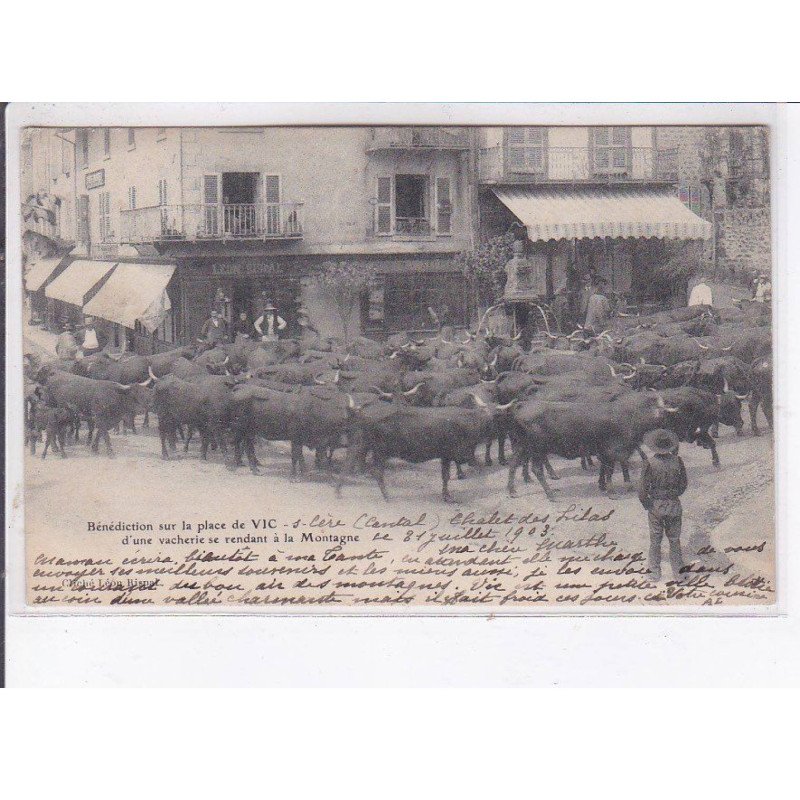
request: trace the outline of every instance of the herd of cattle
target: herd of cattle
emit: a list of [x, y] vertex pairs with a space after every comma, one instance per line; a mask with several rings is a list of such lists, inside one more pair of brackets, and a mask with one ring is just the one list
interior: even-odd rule
[[[617, 316], [609, 329], [593, 337], [580, 330], [567, 337], [546, 333], [525, 353], [515, 340], [484, 333], [418, 340], [402, 334], [381, 343], [364, 337], [346, 344], [329, 339], [306, 348], [293, 339], [259, 344], [246, 339], [208, 349], [185, 347], [149, 356], [101, 353], [73, 361], [48, 361], [26, 354], [26, 428], [33, 453], [43, 431], [46, 446], [65, 454], [70, 433], [77, 442], [83, 420], [90, 426], [87, 439], [96, 453], [102, 439], [109, 455], [113, 454], [109, 431], [122, 425], [134, 428], [136, 415], [157, 413], [162, 457], [168, 459], [181, 437], [187, 450], [194, 431], [199, 434], [201, 458], [218, 446], [231, 468], [241, 466], [244, 454], [252, 471], [258, 474], [257, 439], [291, 443], [291, 478], [304, 471], [304, 448], [315, 450], [317, 467], [332, 470], [338, 492], [353, 470], [371, 469], [385, 497], [384, 471], [387, 460], [395, 457], [412, 463], [440, 460], [443, 498], [452, 500], [448, 487], [452, 463], [461, 479], [463, 464], [477, 465], [475, 450], [485, 444], [484, 464], [492, 465], [492, 446], [496, 441], [498, 462], [506, 464], [506, 442], [511, 442], [507, 488], [512, 497], [518, 468], [528, 482], [531, 469], [549, 497], [552, 493], [545, 477], [558, 478], [547, 457], [579, 458], [586, 469], [599, 458], [599, 487], [607, 489], [617, 463], [629, 482], [628, 464], [648, 430], [668, 426], [683, 440], [709, 448], [714, 465], [720, 465], [714, 441], [720, 423], [743, 433], [742, 402], [749, 402], [752, 434], [759, 434], [756, 413], [759, 406], [772, 426], [772, 353], [770, 307], [755, 303], [727, 310], [697, 305], [640, 317]], [[345, 446], [348, 454], [337, 470], [332, 467], [334, 451]]]

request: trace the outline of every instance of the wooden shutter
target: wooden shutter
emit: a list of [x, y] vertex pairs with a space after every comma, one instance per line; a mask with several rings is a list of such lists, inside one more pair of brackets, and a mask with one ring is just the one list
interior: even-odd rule
[[379, 177], [377, 180], [377, 200], [375, 208], [375, 233], [382, 235], [388, 235], [392, 233], [393, 201], [393, 181], [392, 177]]
[[513, 172], [524, 171], [525, 167], [525, 152], [524, 148], [525, 140], [525, 129], [518, 127], [506, 128], [507, 144], [507, 170]]
[[103, 128], [104, 154], [109, 156], [110, 152], [110, 128]]
[[267, 235], [278, 235], [281, 231], [281, 220], [280, 207], [281, 193], [280, 176], [276, 175], [263, 175], [264, 195], [263, 232]]
[[445, 235], [451, 233], [452, 200], [450, 179], [446, 177], [442, 178], [436, 178], [435, 185], [436, 221], [437, 234]]
[[203, 203], [204, 209], [201, 234], [214, 236], [219, 235], [220, 229], [220, 210], [219, 206], [221, 191], [221, 174], [208, 174], [203, 176]]
[[90, 242], [89, 219], [89, 195], [82, 195], [78, 197], [76, 219], [77, 236], [79, 242], [86, 243]]

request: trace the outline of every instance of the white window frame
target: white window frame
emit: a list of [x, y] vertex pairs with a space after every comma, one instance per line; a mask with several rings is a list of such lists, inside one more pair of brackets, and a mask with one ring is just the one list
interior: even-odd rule
[[[378, 236], [390, 236], [394, 234], [395, 228], [395, 179], [394, 175], [384, 175], [376, 177], [376, 188], [374, 214], [374, 233]], [[389, 215], [389, 223], [388, 230], [381, 231], [379, 223], [381, 209], [388, 209]], [[381, 202], [380, 182], [385, 180], [389, 180], [389, 200]]]
[[[523, 127], [515, 126], [505, 129], [507, 161], [507, 172], [538, 175], [546, 176], [548, 167], [548, 144], [549, 134], [547, 126], [529, 126]], [[516, 153], [522, 152], [522, 166], [512, 166], [510, 155]], [[521, 139], [517, 141], [512, 140], [516, 134], [521, 135]], [[539, 138], [535, 139], [534, 132]]]
[[[454, 205], [453, 200], [453, 179], [449, 176], [438, 176], [434, 178], [434, 197], [435, 219], [436, 233], [440, 236], [448, 236], [452, 235], [453, 212]], [[446, 211], [442, 209], [442, 201], [440, 197], [440, 181], [447, 181], [447, 201], [448, 207]], [[441, 216], [447, 215], [448, 222], [446, 231], [440, 224]]]
[[[623, 175], [630, 174], [632, 167], [631, 130], [629, 126], [598, 126], [590, 128], [591, 175]], [[608, 163], [606, 167], [598, 166], [597, 159], [598, 152], [607, 152]], [[624, 131], [625, 143], [614, 143], [614, 135], [615, 131]], [[609, 140], [607, 144], [597, 144], [597, 133], [606, 132]], [[614, 154], [620, 150], [623, 154], [624, 165], [614, 165]]]

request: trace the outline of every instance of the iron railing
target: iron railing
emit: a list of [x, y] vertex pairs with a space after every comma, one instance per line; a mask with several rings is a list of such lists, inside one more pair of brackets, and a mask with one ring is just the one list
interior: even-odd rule
[[121, 243], [138, 243], [162, 240], [237, 239], [298, 239], [303, 237], [302, 203], [293, 202], [289, 203], [263, 203], [164, 205], [121, 210]]
[[479, 181], [484, 182], [532, 183], [569, 182], [602, 183], [621, 182], [676, 181], [678, 177], [677, 160], [677, 149], [641, 148], [619, 148], [612, 152], [586, 147], [527, 147], [525, 154], [520, 150], [496, 146], [479, 149]]
[[425, 127], [398, 126], [372, 128], [368, 138], [367, 151], [402, 149], [417, 150], [415, 149], [464, 150], [469, 149], [469, 129], [454, 127]]

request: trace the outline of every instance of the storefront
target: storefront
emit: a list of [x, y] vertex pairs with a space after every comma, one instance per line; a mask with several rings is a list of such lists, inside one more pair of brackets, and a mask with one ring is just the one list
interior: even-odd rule
[[30, 322], [35, 323], [45, 321], [47, 316], [47, 299], [45, 292], [47, 285], [59, 275], [69, 264], [69, 256], [57, 256], [53, 257], [42, 257], [29, 263], [26, 267], [24, 275], [24, 285], [29, 298], [31, 317]]

